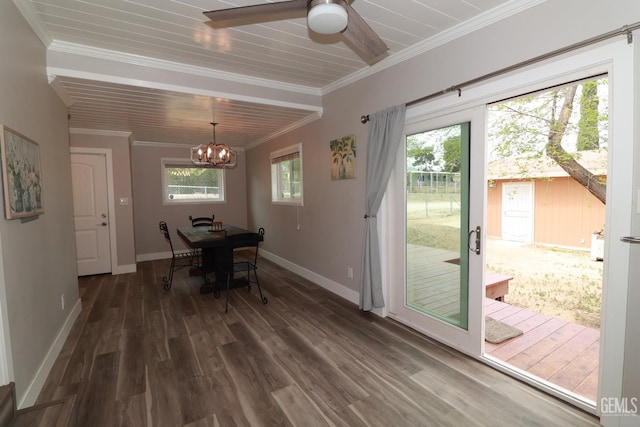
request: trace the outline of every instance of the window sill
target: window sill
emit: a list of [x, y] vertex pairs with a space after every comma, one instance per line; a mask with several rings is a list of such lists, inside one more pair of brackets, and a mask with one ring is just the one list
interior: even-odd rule
[[288, 201], [281, 200], [277, 201], [271, 201], [272, 205], [294, 206], [300, 207], [304, 206], [303, 201], [301, 200], [296, 200]]

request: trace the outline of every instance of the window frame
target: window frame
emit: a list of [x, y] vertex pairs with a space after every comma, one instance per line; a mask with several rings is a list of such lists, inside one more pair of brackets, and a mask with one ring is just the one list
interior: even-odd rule
[[[302, 143], [298, 143], [293, 145], [280, 149], [270, 153], [269, 157], [271, 176], [271, 201], [273, 205], [304, 206], [303, 175], [303, 158]], [[278, 159], [287, 157], [297, 154], [297, 158], [299, 158], [300, 172], [300, 179], [299, 183], [300, 189], [300, 197], [289, 197], [285, 198], [280, 196], [283, 185], [280, 179], [281, 175], [276, 170], [282, 162], [277, 162]], [[295, 157], [289, 159], [285, 159], [282, 161], [292, 161]], [[288, 185], [291, 186], [291, 179]]]
[[224, 168], [207, 168], [217, 170], [219, 175], [220, 196], [216, 199], [169, 199], [169, 195], [167, 189], [167, 172], [168, 168], [202, 168], [202, 166], [195, 165], [189, 159], [181, 158], [161, 158], [161, 181], [162, 205], [183, 205], [221, 203], [226, 203], [226, 180]]

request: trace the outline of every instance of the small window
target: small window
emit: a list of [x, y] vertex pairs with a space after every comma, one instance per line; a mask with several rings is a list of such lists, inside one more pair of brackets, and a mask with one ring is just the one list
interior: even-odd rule
[[163, 204], [201, 203], [222, 202], [225, 200], [224, 178], [224, 169], [205, 167], [199, 167], [192, 164], [189, 160], [183, 159], [162, 159]]
[[270, 154], [272, 183], [272, 202], [275, 204], [286, 204], [299, 206], [303, 205], [302, 155], [302, 144], [297, 144]]

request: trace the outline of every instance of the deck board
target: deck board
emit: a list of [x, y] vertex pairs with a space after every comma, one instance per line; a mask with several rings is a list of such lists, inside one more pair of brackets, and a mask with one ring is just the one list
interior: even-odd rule
[[[485, 298], [485, 315], [523, 330], [522, 335], [498, 344], [485, 342], [485, 354], [589, 399], [596, 401], [597, 395], [600, 332], [596, 330], [528, 310], [503, 302]], [[412, 305], [446, 316], [456, 315], [459, 311], [459, 266], [448, 261], [460, 255], [454, 252], [410, 245], [407, 253], [409, 268], [407, 293], [412, 299]]]
[[560, 319], [555, 319], [526, 310], [515, 308], [519, 311], [500, 320], [503, 322], [522, 329], [524, 334], [499, 344], [485, 343], [485, 354], [491, 356], [565, 389], [595, 401], [597, 397], [599, 347], [600, 331], [570, 323]]

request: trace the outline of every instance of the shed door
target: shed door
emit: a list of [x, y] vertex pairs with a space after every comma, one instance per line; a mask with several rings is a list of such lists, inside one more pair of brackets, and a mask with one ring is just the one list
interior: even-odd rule
[[502, 194], [502, 240], [529, 243], [533, 241], [533, 182], [519, 182], [517, 183], [504, 183]]

